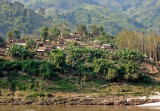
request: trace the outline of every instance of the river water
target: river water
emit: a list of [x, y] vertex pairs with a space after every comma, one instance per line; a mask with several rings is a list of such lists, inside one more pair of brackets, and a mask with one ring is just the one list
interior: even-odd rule
[[13, 106], [7, 105], [5, 106], [0, 106], [0, 111], [160, 111], [160, 107], [145, 107], [129, 106], [20, 106], [22, 105], [18, 106]]

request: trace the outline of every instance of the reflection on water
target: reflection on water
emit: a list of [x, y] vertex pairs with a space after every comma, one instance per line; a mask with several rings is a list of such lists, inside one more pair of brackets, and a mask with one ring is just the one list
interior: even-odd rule
[[158, 111], [156, 110], [160, 111], [160, 107], [143, 107], [141, 108], [149, 109], [155, 111], [153, 110]]
[[144, 107], [128, 106], [12, 106], [6, 105], [8, 106], [0, 106], [0, 111], [159, 111], [160, 109], [160, 107]]

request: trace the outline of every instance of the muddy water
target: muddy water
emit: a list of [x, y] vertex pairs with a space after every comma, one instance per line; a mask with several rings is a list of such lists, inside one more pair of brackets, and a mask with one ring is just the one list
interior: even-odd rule
[[160, 107], [144, 107], [128, 106], [13, 106], [8, 105], [4, 106], [0, 106], [0, 111], [160, 111]]

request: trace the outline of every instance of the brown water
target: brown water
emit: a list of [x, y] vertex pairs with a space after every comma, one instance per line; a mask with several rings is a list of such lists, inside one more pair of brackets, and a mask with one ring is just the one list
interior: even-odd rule
[[0, 111], [160, 111], [160, 107], [139, 107], [133, 106], [135, 107], [131, 106], [11, 106], [8, 105], [4, 106], [0, 106]]

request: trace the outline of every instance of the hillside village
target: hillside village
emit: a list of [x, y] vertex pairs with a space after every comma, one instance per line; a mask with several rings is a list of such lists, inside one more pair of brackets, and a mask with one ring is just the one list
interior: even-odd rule
[[[87, 43], [83, 42], [80, 38], [81, 38], [79, 34], [77, 33], [70, 33], [70, 37], [68, 38], [59, 39], [58, 38], [57, 43], [56, 43], [52, 41], [50, 42], [49, 40], [45, 40], [45, 44], [43, 41], [42, 43], [41, 37], [36, 37], [32, 38], [35, 42], [37, 47], [33, 50], [36, 52], [36, 56], [44, 56], [44, 57], [46, 56], [46, 52], [51, 51], [53, 49], [59, 49], [63, 50], [67, 49], [68, 45], [67, 44], [71, 42], [71, 43], [74, 42], [78, 43], [80, 46], [81, 48], [81, 46], [93, 48], [99, 48], [97, 49], [101, 48], [111, 51], [113, 51], [113, 49], [111, 45], [106, 43], [107, 44], [101, 44], [103, 45], [96, 44], [96, 41], [92, 43]], [[7, 52], [9, 48], [12, 44], [17, 45], [26, 46], [26, 43], [27, 39], [13, 39], [15, 40], [11, 40], [7, 41], [6, 39], [6, 45], [0, 48], [0, 56], [6, 56]]]
[[[138, 111], [145, 110], [145, 111], [152, 110], [155, 108], [148, 109], [148, 110], [140, 107], [124, 107], [126, 110], [121, 109], [125, 105], [139, 105], [157, 102], [158, 106], [160, 106], [160, 21], [160, 0], [0, 0], [0, 111], [20, 110], [33, 111], [46, 111], [55, 109], [61, 111], [70, 111], [78, 109], [78, 111], [89, 111], [103, 111], [108, 110], [115, 111], [119, 110], [124, 111], [133, 110]], [[100, 110], [98, 106], [90, 108], [93, 105], [121, 105], [122, 107], [101, 107]], [[71, 107], [67, 105], [80, 105], [77, 107]], [[42, 107], [34, 105], [50, 105]], [[90, 105], [85, 108], [81, 105]], [[21, 105], [23, 106], [16, 107], [13, 105]], [[25, 104], [29, 108], [23, 108]], [[4, 105], [8, 105], [6, 110]], [[60, 105], [55, 107], [51, 105]]]
[[[20, 109], [28, 111], [33, 111], [34, 107], [38, 108], [37, 111], [58, 110], [62, 111], [58, 108], [64, 108], [61, 110], [70, 111], [77, 107], [68, 107], [68, 105], [80, 105], [78, 111], [84, 110], [89, 111], [93, 108], [94, 111], [102, 111], [93, 107], [90, 110], [90, 105], [141, 105], [141, 104], [158, 102], [160, 107], [160, 24], [159, 20], [160, 16], [160, 0], [0, 0], [0, 111], [6, 111]], [[102, 107], [103, 111], [109, 109], [112, 111], [116, 110], [120, 110], [119, 107], [112, 107], [106, 108]], [[27, 105], [48, 105], [46, 110], [42, 107], [38, 106], [29, 106]], [[136, 107], [132, 108], [124, 107], [128, 110], [136, 110]], [[19, 107], [14, 109], [14, 105], [23, 105]], [[61, 105], [55, 108], [50, 105]], [[22, 108], [25, 104], [29, 108]], [[82, 105], [89, 105], [83, 109]], [[4, 105], [9, 105], [6, 110]], [[139, 111], [143, 110], [141, 107]]]

